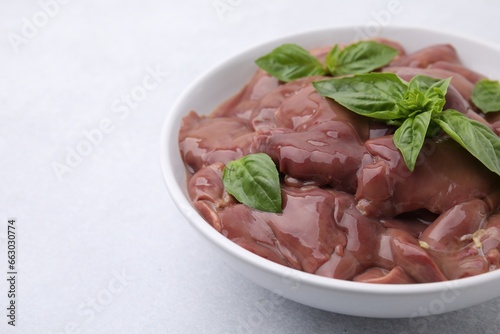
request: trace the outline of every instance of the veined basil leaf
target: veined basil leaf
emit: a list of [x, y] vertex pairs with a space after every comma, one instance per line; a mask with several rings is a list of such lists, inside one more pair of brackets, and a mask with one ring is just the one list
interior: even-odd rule
[[333, 75], [337, 66], [338, 62], [338, 58], [340, 53], [340, 49], [338, 45], [339, 44], [335, 44], [325, 58], [325, 63], [329, 73]]
[[432, 120], [438, 123], [441, 127], [450, 137], [456, 141], [480, 161], [489, 169], [500, 176], [500, 138], [494, 132], [484, 125], [479, 122], [470, 119], [461, 113], [452, 109], [448, 109]]
[[426, 99], [425, 103], [419, 107], [428, 110], [432, 109], [436, 113], [441, 112], [443, 107], [446, 102], [445, 97], [448, 88], [451, 81], [451, 77], [446, 79], [440, 79], [422, 75], [416, 75], [410, 80], [409, 85], [409, 91], [415, 91], [421, 92]]
[[399, 111], [399, 103], [403, 98], [408, 86], [407, 83], [402, 80], [394, 73], [369, 73], [367, 74], [360, 74], [349, 77], [335, 78], [322, 81], [313, 82], [313, 85], [320, 95], [331, 98], [348, 109], [362, 115], [381, 120], [394, 120], [406, 116]]
[[442, 79], [421, 75], [416, 75], [410, 80], [409, 85], [409, 90], [416, 89], [422, 92], [426, 95], [432, 94], [435, 88], [439, 89], [441, 91], [442, 95], [446, 95], [451, 79], [451, 77], [446, 79]]
[[318, 75], [325, 75], [326, 71], [320, 61], [313, 56], [305, 49], [295, 44], [283, 44], [268, 54], [256, 60], [256, 64], [271, 75], [282, 81], [287, 82], [304, 77]]
[[407, 118], [399, 128], [395, 131], [393, 139], [395, 145], [400, 151], [409, 170], [413, 172], [420, 151], [423, 145], [431, 119], [432, 114], [431, 110], [426, 112], [420, 113], [413, 117]]
[[326, 60], [326, 66], [333, 75], [339, 75], [354, 74], [367, 73], [388, 64], [398, 54], [397, 50], [389, 46], [373, 41], [363, 41], [354, 43], [346, 47], [339, 52], [335, 52], [337, 57], [333, 55]]
[[237, 160], [229, 162], [223, 170], [222, 178], [224, 186], [227, 192], [235, 197], [241, 203], [258, 210], [277, 213], [282, 212], [281, 203], [281, 192], [279, 175], [275, 165], [271, 158], [267, 154], [261, 153], [247, 155]]
[[496, 81], [484, 79], [477, 82], [473, 89], [472, 93], [471, 98], [473, 102], [479, 109], [485, 113], [492, 112], [500, 111], [500, 82]]

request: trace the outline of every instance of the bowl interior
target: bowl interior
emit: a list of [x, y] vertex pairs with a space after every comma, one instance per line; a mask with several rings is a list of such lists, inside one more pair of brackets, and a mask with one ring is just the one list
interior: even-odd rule
[[[447, 312], [476, 304], [500, 295], [500, 290], [495, 288], [496, 283], [500, 283], [500, 270], [477, 276], [449, 282], [402, 285], [380, 285], [345, 281], [327, 278], [301, 272], [270, 262], [238, 246], [214, 230], [193, 208], [187, 194], [185, 169], [179, 154], [177, 136], [182, 118], [192, 109], [201, 114], [207, 114], [226, 99], [238, 92], [249, 79], [256, 69], [255, 60], [275, 47], [284, 43], [296, 43], [306, 48], [316, 47], [354, 41], [358, 27], [345, 27], [311, 31], [277, 39], [249, 49], [222, 62], [193, 82], [178, 99], [168, 114], [164, 124], [161, 141], [161, 161], [164, 180], [172, 199], [191, 225], [213, 246], [220, 250], [221, 256], [228, 264], [259, 284], [290, 299], [325, 310], [354, 315], [378, 317], [405, 317], [423, 315], [418, 313], [419, 308], [435, 306], [432, 314]], [[434, 44], [444, 43], [451, 44], [456, 48], [463, 63], [469, 67], [494, 79], [500, 78], [500, 50], [495, 46], [466, 37], [418, 28], [404, 27], [392, 27], [383, 29], [381, 36], [400, 42], [410, 52]], [[300, 288], [292, 289], [296, 284], [285, 284], [290, 281], [297, 282]]]

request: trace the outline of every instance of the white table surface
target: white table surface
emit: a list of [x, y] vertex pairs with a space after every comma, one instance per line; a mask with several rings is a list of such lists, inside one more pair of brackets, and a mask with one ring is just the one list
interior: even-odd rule
[[[370, 29], [392, 25], [423, 26], [466, 35], [500, 45], [500, 2], [491, 0], [442, 2], [434, 1], [401, 1], [398, 13], [384, 16], [393, 0], [371, 1], [286, 0], [94, 1], [58, 0], [20, 1], [1, 0], [0, 9], [0, 310], [0, 333], [433, 333], [500, 333], [500, 299], [448, 314], [417, 319], [367, 319], [328, 313], [287, 300], [266, 313], [259, 310], [259, 303], [269, 298], [270, 293], [228, 268], [203, 242], [175, 208], [164, 187], [159, 162], [160, 125], [177, 96], [200, 74], [223, 59], [261, 42], [302, 30], [357, 24]], [[7, 326], [7, 218], [17, 219], [18, 267], [17, 327]], [[74, 149], [87, 154], [79, 161], [72, 157], [73, 167], [57, 171]], [[86, 133], [94, 134], [94, 145], [85, 147]], [[151, 72], [156, 72], [156, 80], [147, 79]], [[107, 131], [100, 136], [95, 133], [100, 128]], [[140, 89], [145, 79], [148, 90]], [[136, 98], [126, 102], [132, 92]]]

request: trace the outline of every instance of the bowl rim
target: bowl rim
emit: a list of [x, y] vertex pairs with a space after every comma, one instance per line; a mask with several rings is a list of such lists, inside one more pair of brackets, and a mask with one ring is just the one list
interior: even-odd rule
[[[179, 185], [170, 168], [172, 154], [177, 154], [180, 160], [179, 152], [173, 152], [170, 146], [173, 136], [177, 142], [179, 112], [179, 108], [201, 82], [221, 70], [232, 60], [242, 57], [253, 50], [267, 46], [277, 45], [285, 40], [300, 38], [313, 34], [320, 34], [344, 30], [354, 30], [362, 28], [362, 24], [349, 26], [327, 27], [304, 30], [283, 35], [252, 45], [223, 59], [197, 77], [185, 88], [172, 105], [164, 120], [161, 131], [160, 154], [160, 162], [164, 182], [171, 199], [184, 217], [192, 226], [215, 246], [252, 266], [279, 276], [296, 277], [300, 283], [328, 289], [352, 293], [361, 293], [369, 295], [413, 295], [421, 293], [430, 293], [441, 292], [445, 289], [464, 289], [496, 280], [500, 281], [500, 269], [470, 277], [440, 282], [401, 284], [379, 284], [350, 281], [326, 277], [293, 269], [268, 260], [253, 253], [236, 244], [218, 232], [202, 218], [185, 195], [185, 191]], [[383, 37], [387, 32], [420, 33], [432, 33], [482, 45], [487, 48], [495, 50], [500, 53], [500, 47], [490, 42], [479, 39], [475, 36], [469, 36], [443, 30], [438, 31], [434, 29], [416, 26], [391, 24], [391, 26], [384, 27], [379, 37]], [[186, 110], [181, 116], [187, 114]]]

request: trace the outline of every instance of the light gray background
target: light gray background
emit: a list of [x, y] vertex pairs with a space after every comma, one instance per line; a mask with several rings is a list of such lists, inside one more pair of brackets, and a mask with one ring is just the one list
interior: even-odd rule
[[[160, 173], [159, 150], [161, 124], [177, 96], [200, 74], [223, 59], [261, 42], [302, 30], [358, 24], [370, 31], [393, 25], [423, 26], [457, 33], [500, 44], [500, 2], [491, 0], [442, 2], [434, 1], [401, 1], [399, 14], [385, 15], [391, 1], [276, 0], [104, 1], [70, 1], [46, 8], [52, 15], [44, 17], [42, 4], [56, 1], [0, 1], [0, 311], [0, 333], [434, 333], [498, 333], [500, 329], [500, 298], [459, 312], [425, 318], [389, 320], [359, 318], [329, 313], [288, 301], [262, 311], [262, 305], [272, 298], [270, 293], [229, 269], [203, 242], [177, 211], [167, 193]], [[16, 329], [6, 325], [6, 224], [9, 217], [17, 218], [19, 253], [18, 320]], [[101, 122], [108, 123], [107, 133], [89, 148], [87, 156], [61, 175], [53, 171], [54, 163], [64, 163], [66, 156], [85, 140], [85, 132], [99, 128]], [[137, 93], [150, 71], [159, 71], [158, 82], [141, 101], [133, 100], [128, 114], [122, 99], [133, 92]], [[40, 26], [30, 30], [26, 26], [34, 23]]]

